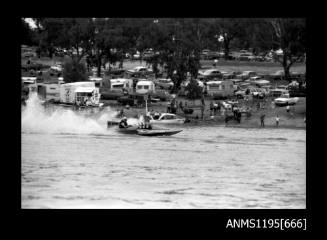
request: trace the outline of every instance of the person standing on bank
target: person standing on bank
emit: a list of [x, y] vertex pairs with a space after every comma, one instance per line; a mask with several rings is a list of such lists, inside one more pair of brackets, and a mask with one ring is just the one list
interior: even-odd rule
[[214, 111], [214, 105], [212, 101], [210, 103], [210, 116], [212, 116]]
[[183, 111], [183, 102], [181, 100], [179, 103], [179, 108], [182, 113]]
[[276, 119], [276, 127], [280, 126], [279, 125], [279, 120], [280, 120], [277, 114]]
[[263, 114], [260, 116], [261, 122], [261, 127], [264, 127], [265, 126], [264, 122], [265, 116], [265, 114]]
[[204, 117], [205, 105], [201, 105], [201, 119], [204, 120]]

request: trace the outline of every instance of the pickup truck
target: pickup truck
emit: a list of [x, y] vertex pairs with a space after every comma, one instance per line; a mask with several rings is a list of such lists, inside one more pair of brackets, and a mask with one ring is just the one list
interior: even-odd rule
[[297, 97], [293, 97], [293, 98], [288, 94], [285, 94], [281, 95], [278, 99], [277, 97], [274, 101], [276, 105], [277, 106], [279, 106], [294, 105], [298, 102], [299, 98]]

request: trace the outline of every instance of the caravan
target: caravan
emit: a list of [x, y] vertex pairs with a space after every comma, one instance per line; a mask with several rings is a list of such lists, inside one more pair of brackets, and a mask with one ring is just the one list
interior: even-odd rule
[[222, 97], [226, 97], [231, 96], [234, 94], [234, 86], [233, 81], [229, 80], [224, 80], [226, 81], [210, 81], [206, 83], [206, 91], [208, 95], [213, 96], [217, 95]]
[[100, 98], [99, 88], [95, 87], [95, 83], [93, 82], [76, 82], [72, 83], [62, 84], [60, 86], [60, 103], [71, 104], [84, 105], [95, 106], [99, 106], [99, 102]]
[[155, 93], [155, 86], [154, 82], [153, 82], [149, 80], [143, 79], [139, 81], [138, 81], [136, 85], [136, 93], [140, 94], [144, 94]]
[[37, 89], [36, 77], [22, 77], [22, 82], [23, 86], [27, 86], [29, 88], [29, 92], [35, 92]]
[[57, 83], [39, 83], [37, 86], [37, 92], [40, 97], [45, 100], [48, 101], [52, 100], [52, 101], [56, 102], [60, 102], [60, 85]]
[[132, 93], [133, 91], [133, 81], [132, 79], [118, 78], [116, 79], [111, 79], [110, 82], [110, 90], [117, 90], [124, 91], [124, 90], [128, 92], [128, 93]]

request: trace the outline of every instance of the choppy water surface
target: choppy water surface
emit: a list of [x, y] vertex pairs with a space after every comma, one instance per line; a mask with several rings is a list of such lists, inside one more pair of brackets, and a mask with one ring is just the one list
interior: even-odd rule
[[92, 118], [79, 115], [68, 110], [45, 111], [34, 97], [22, 111], [22, 208], [215, 208], [219, 209], [230, 208], [306, 208], [306, 130], [282, 129], [246, 129], [217, 126], [197, 127], [183, 126], [183, 132], [173, 136], [161, 137], [146, 137], [120, 134], [113, 129], [106, 129], [105, 123], [114, 114], [109, 109]]

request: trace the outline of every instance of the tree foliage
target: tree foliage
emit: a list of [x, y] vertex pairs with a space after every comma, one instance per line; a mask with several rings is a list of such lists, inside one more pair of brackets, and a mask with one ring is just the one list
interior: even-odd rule
[[39, 34], [39, 44], [45, 46], [49, 53], [49, 57], [52, 57], [55, 51], [55, 47], [59, 47], [66, 50], [68, 54], [78, 62], [83, 58], [88, 51], [90, 46], [90, 42], [89, 42], [92, 37], [93, 31], [91, 23], [92, 19], [82, 18], [37, 18], [37, 23]]
[[301, 58], [306, 51], [306, 26], [305, 19], [298, 19], [294, 18], [290, 19], [284, 18], [276, 18], [272, 19], [265, 19], [253, 20], [252, 24], [253, 32], [252, 44], [262, 49], [268, 50], [273, 49], [273, 50], [282, 49], [283, 53], [282, 58], [276, 57], [277, 61], [281, 63], [284, 69], [285, 74], [285, 78], [290, 80], [290, 68], [295, 62]]
[[[99, 77], [101, 73], [101, 66], [107, 62], [114, 64], [119, 61], [122, 65], [125, 53], [132, 55], [138, 51], [142, 53], [148, 49], [152, 49], [155, 54], [145, 60], [152, 66], [157, 77], [159, 73], [159, 67], [166, 68], [168, 77], [174, 81], [174, 92], [178, 90], [182, 82], [186, 80], [188, 73], [196, 79], [200, 63], [200, 54], [203, 49], [208, 48], [216, 50], [223, 46], [226, 60], [232, 47], [243, 48], [253, 48], [258, 52], [281, 48], [285, 54], [280, 60], [287, 76], [290, 67], [305, 51], [305, 19], [295, 19], [217, 18], [161, 18], [157, 19], [151, 18], [35, 18], [39, 49], [48, 52], [51, 58], [56, 48], [66, 49], [68, 55], [78, 63], [86, 56], [90, 65], [97, 66]], [[24, 39], [28, 39], [28, 29], [23, 24]], [[222, 42], [217, 40], [223, 38]]]
[[246, 37], [245, 30], [248, 24], [247, 23], [247, 19], [241, 18], [220, 18], [216, 19], [213, 19], [211, 23], [211, 27], [212, 27], [217, 36], [221, 36], [223, 39], [222, 43], [223, 43], [224, 54], [225, 60], [229, 59], [229, 57], [230, 47], [234, 40], [239, 39], [246, 39]]
[[202, 95], [202, 87], [200, 87], [197, 81], [193, 79], [191, 79], [189, 83], [185, 88], [187, 98], [194, 100], [200, 98]]
[[63, 72], [63, 76], [65, 80], [66, 83], [74, 82], [85, 81], [87, 80], [87, 77], [85, 65], [79, 62], [75, 59], [74, 58], [72, 59], [66, 60], [65, 64], [64, 62]]

